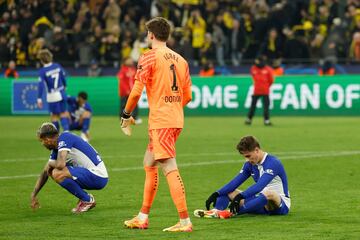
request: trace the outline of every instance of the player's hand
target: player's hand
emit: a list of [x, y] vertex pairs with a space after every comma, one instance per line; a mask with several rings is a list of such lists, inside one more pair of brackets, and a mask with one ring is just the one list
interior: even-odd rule
[[240, 192], [239, 194], [235, 196], [231, 203], [230, 202], [229, 208], [231, 212], [231, 213], [236, 214], [239, 212], [240, 206], [240, 202], [243, 198], [242, 194]]
[[131, 136], [132, 132], [131, 125], [135, 125], [135, 121], [133, 117], [129, 114], [124, 111], [123, 111], [121, 115], [121, 128], [125, 135], [130, 136]]
[[30, 205], [33, 210], [34, 211], [39, 208], [40, 208], [40, 204], [37, 198], [32, 194], [31, 197], [31, 203]]
[[217, 197], [219, 197], [219, 193], [217, 192], [215, 192], [211, 194], [208, 198], [205, 203], [206, 205], [206, 209], [209, 210], [210, 210], [210, 206], [212, 203], [214, 208], [216, 203]]
[[42, 109], [43, 108], [43, 104], [41, 99], [37, 99], [37, 105], [39, 109]]

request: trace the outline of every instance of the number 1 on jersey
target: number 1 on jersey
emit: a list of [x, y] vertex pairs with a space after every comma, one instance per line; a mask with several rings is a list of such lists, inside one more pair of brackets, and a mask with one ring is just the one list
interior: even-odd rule
[[172, 71], [173, 75], [173, 81], [171, 89], [173, 92], [177, 92], [178, 90], [178, 88], [176, 80], [175, 65], [173, 64], [170, 65], [170, 70]]

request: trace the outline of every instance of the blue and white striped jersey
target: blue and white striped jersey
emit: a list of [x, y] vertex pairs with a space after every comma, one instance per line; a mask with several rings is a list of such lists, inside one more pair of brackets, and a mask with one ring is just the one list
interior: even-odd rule
[[58, 141], [58, 149], [52, 150], [49, 161], [56, 161], [57, 159], [58, 152], [63, 151], [68, 151], [68, 153], [66, 161], [66, 165], [76, 167], [82, 167], [87, 169], [96, 175], [102, 177], [107, 178], [108, 174], [105, 165], [97, 151], [87, 142], [86, 142], [78, 136], [69, 132], [64, 132], [59, 135]]
[[54, 102], [58, 102], [66, 99], [65, 89], [66, 85], [65, 71], [63, 69], [59, 64], [55, 63], [50, 63], [43, 66], [39, 71], [38, 97], [38, 99], [40, 99], [43, 93], [45, 87], [47, 94], [46, 96], [47, 102], [51, 103]]
[[265, 153], [263, 160], [259, 164], [253, 165], [249, 162], [245, 162], [239, 174], [234, 178], [227, 184], [217, 191], [221, 195], [225, 195], [233, 191], [237, 188], [251, 176], [254, 179], [255, 183], [242, 192], [243, 198], [248, 198], [257, 194], [261, 192], [265, 189], [274, 191], [280, 195], [284, 201], [287, 206], [290, 207], [290, 194], [288, 189], [288, 185], [287, 176], [284, 168], [282, 164], [278, 158], [272, 155]]

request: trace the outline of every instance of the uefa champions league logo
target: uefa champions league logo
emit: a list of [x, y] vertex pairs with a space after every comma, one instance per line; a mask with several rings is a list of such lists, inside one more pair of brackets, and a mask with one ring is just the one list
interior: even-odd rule
[[38, 86], [35, 84], [31, 84], [29, 85], [28, 85], [22, 89], [21, 96], [22, 102], [26, 109], [28, 109], [33, 110], [38, 108], [37, 105], [37, 101], [36, 97], [38, 90]]

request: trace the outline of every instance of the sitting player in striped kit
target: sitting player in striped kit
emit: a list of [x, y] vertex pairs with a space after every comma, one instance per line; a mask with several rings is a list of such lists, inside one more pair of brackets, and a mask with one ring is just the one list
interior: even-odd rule
[[[280, 215], [284, 215], [288, 214], [291, 204], [286, 172], [282, 164], [278, 158], [263, 151], [260, 147], [260, 145], [256, 138], [252, 136], [247, 136], [242, 138], [237, 146], [239, 153], [244, 156], [246, 160], [239, 174], [222, 188], [210, 195], [206, 202], [206, 206], [207, 210], [195, 210], [194, 215], [198, 217], [213, 218], [228, 218], [232, 216], [248, 213], [253, 214]], [[251, 175], [256, 182], [244, 191], [237, 190], [240, 185], [247, 180]], [[211, 204], [215, 207], [210, 210]], [[226, 210], [228, 206], [230, 210]]]

